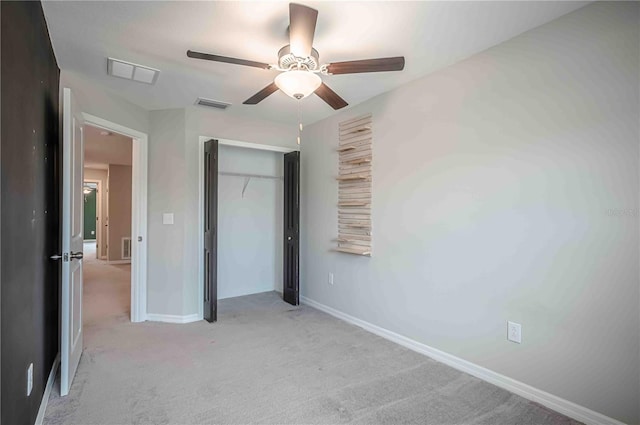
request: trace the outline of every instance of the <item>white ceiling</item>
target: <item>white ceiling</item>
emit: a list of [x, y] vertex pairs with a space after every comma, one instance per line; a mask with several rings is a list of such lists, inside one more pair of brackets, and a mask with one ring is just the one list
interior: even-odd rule
[[84, 159], [86, 168], [106, 169], [108, 164], [121, 165], [132, 165], [132, 139], [128, 137], [115, 133], [111, 133], [107, 135], [101, 134], [103, 130], [85, 124], [84, 131]]
[[[60, 69], [81, 73], [100, 85], [149, 110], [192, 106], [198, 96], [229, 102], [233, 104], [225, 113], [295, 123], [298, 115], [297, 102], [278, 91], [257, 106], [242, 105], [243, 101], [270, 83], [278, 72], [186, 58], [187, 49], [270, 63], [276, 63], [278, 49], [288, 43], [288, 2], [168, 1], [44, 1], [43, 7]], [[405, 71], [400, 72], [323, 76], [324, 81], [349, 103], [354, 105], [405, 83], [454, 63], [583, 6], [589, 2], [559, 1], [450, 2], [326, 2], [313, 1], [304, 3], [319, 10], [314, 47], [319, 51], [321, 63], [402, 55], [406, 57]], [[152, 86], [107, 76], [107, 60], [109, 56], [162, 70], [157, 82]], [[302, 101], [303, 122], [310, 124], [335, 112], [315, 95]]]

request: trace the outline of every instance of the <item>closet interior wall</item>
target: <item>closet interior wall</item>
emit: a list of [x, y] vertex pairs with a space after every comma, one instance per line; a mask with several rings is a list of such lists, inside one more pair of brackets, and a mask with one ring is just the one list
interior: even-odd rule
[[218, 219], [218, 299], [221, 299], [270, 291], [282, 291], [283, 176], [283, 153], [220, 145], [219, 150]]

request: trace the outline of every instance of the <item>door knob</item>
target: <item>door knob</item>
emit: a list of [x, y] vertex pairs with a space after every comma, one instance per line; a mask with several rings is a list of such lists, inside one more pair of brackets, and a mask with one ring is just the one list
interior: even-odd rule
[[71, 252], [70, 254], [70, 258], [71, 260], [76, 259], [82, 259], [83, 257], [83, 252]]
[[292, 237], [290, 236], [286, 239], [290, 241], [291, 239], [292, 241]]

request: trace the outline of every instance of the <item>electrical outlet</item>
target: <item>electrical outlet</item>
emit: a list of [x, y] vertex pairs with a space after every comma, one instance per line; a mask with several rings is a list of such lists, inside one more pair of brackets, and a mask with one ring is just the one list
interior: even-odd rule
[[30, 396], [33, 388], [33, 363], [31, 363], [28, 368], [27, 371], [27, 396]]
[[330, 285], [334, 285], [334, 274], [330, 272], [328, 275], [328, 282]]
[[521, 325], [517, 323], [509, 321], [508, 322], [508, 340], [519, 344], [522, 342], [522, 332]]

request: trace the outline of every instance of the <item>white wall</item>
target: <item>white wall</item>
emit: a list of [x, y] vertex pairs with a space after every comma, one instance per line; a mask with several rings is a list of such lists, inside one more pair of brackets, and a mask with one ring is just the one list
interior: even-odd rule
[[[243, 197], [242, 192], [246, 177], [219, 175], [218, 190], [218, 299], [276, 290], [282, 292], [282, 260], [283, 180], [250, 178]], [[273, 176], [283, 176], [283, 154], [274, 152], [220, 145], [219, 150], [219, 171], [227, 172]]]
[[[318, 302], [617, 419], [631, 423], [640, 423], [639, 200], [639, 79], [639, 3], [595, 3], [441, 71], [373, 99], [306, 128], [302, 151], [302, 295]], [[337, 123], [368, 112], [373, 112], [373, 258], [365, 258], [330, 252], [337, 229]], [[519, 345], [506, 341], [506, 320], [518, 321], [523, 327], [523, 342]], [[335, 285], [327, 285], [327, 273], [335, 272]]]

